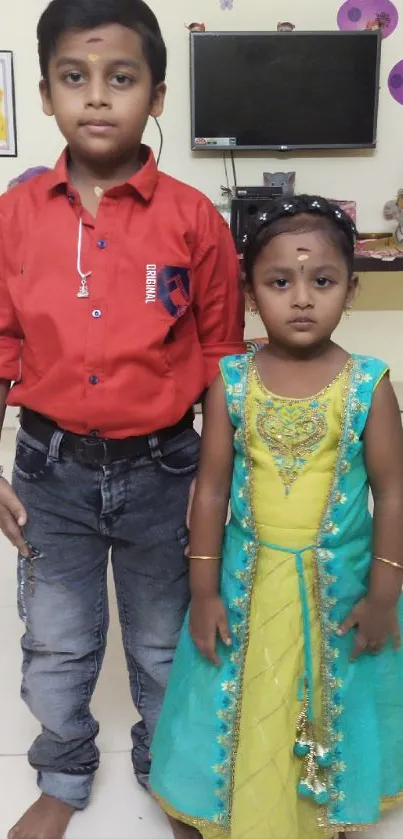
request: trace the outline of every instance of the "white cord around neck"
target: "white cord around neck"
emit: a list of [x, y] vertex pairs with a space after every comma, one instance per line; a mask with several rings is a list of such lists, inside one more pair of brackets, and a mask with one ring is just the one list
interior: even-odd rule
[[91, 275], [91, 271], [84, 273], [82, 270], [81, 260], [82, 254], [83, 223], [82, 218], [81, 217], [79, 223], [78, 237], [77, 254], [77, 272], [80, 278], [80, 284], [79, 289], [77, 293], [77, 298], [88, 298], [89, 296], [88, 279]]

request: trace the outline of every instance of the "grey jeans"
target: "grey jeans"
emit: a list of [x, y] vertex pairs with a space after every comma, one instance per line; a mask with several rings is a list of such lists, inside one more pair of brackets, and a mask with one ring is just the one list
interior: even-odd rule
[[25, 535], [33, 550], [31, 559], [18, 558], [18, 596], [20, 616], [26, 627], [22, 640], [23, 660], [22, 696], [43, 728], [29, 751], [29, 761], [37, 771], [41, 790], [81, 810], [88, 804], [94, 773], [100, 760], [95, 741], [99, 728], [90, 711], [90, 703], [104, 657], [108, 624], [107, 567], [110, 550], [124, 646], [133, 701], [143, 720], [132, 729], [134, 771], [140, 783], [146, 785], [149, 768], [149, 746], [160, 708], [179, 633], [188, 604], [188, 580], [184, 549], [187, 535], [185, 519], [189, 486], [196, 470], [199, 451], [199, 437], [192, 429], [167, 442], [162, 452], [155, 446], [155, 438], [150, 438], [150, 455], [136, 460], [121, 460], [99, 468], [84, 466], [62, 451], [63, 432], [56, 431], [48, 449], [21, 430], [18, 437], [12, 485], [29, 513]]

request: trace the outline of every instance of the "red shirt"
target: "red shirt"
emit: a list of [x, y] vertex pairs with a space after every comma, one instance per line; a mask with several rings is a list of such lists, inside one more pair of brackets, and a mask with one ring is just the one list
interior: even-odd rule
[[[65, 153], [53, 170], [22, 184], [0, 198], [0, 378], [15, 382], [9, 397], [9, 405], [25, 406], [54, 420], [62, 428], [82, 435], [97, 430], [101, 436], [117, 438], [145, 434], [175, 424], [211, 383], [222, 355], [243, 351], [244, 303], [240, 287], [238, 262], [229, 229], [209, 200], [196, 190], [158, 171], [151, 150], [143, 167], [127, 183], [104, 193], [95, 219], [82, 207], [78, 193], [69, 185]], [[76, 297], [80, 283], [77, 265], [79, 219], [82, 223], [81, 271], [90, 272], [88, 300]]]

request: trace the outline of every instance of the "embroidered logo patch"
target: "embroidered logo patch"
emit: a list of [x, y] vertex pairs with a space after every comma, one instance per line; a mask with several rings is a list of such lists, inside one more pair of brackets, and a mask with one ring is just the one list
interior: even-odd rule
[[182, 267], [168, 266], [164, 266], [157, 269], [157, 281], [156, 285], [157, 291], [157, 297], [162, 303], [167, 312], [174, 318], [179, 318], [185, 311], [190, 298], [190, 290], [189, 273], [188, 269]]

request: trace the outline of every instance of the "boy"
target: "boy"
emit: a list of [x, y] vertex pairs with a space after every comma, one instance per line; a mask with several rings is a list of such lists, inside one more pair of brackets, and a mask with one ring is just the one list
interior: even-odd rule
[[0, 198], [0, 410], [6, 402], [22, 407], [12, 488], [0, 480], [0, 527], [19, 549], [19, 610], [25, 624], [22, 696], [43, 727], [28, 755], [43, 794], [10, 832], [9, 839], [61, 839], [74, 810], [86, 807], [99, 756], [95, 743], [98, 727], [88, 708], [103, 658], [108, 621], [106, 579], [108, 553], [110, 549], [133, 700], [143, 719], [133, 730], [133, 764], [139, 782], [146, 786], [149, 766], [148, 749], [189, 597], [185, 559], [187, 498], [198, 460], [198, 437], [193, 428], [192, 406], [214, 377], [220, 356], [242, 350], [243, 310], [236, 257], [228, 229], [204, 195], [158, 172], [152, 152], [140, 143], [149, 116], [161, 116], [165, 93], [166, 50], [156, 18], [141, 0], [53, 0], [38, 23], [41, 88], [44, 113], [55, 118], [68, 146], [55, 168], [19, 186]]

